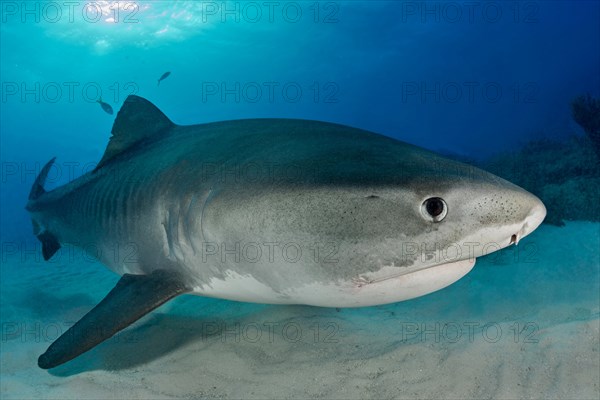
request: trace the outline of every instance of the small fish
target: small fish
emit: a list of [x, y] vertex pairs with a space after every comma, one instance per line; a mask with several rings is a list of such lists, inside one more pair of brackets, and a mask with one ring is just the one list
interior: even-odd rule
[[97, 101], [101, 106], [103, 110], [107, 113], [111, 115], [113, 114], [113, 110], [111, 106], [108, 104], [102, 101], [102, 100], [101, 96]]
[[168, 71], [164, 73], [163, 74], [160, 78], [159, 78], [157, 83], [157, 87], [159, 86], [161, 81], [167, 78], [171, 73], [172, 72]]

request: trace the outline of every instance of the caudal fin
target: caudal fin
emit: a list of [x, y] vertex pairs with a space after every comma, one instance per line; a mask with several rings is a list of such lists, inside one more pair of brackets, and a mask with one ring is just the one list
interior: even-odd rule
[[[55, 236], [40, 225], [36, 220], [32, 219], [34, 233], [38, 239], [42, 244], [42, 253], [45, 260], [48, 260], [60, 249], [61, 245]], [[44, 185], [49, 172], [56, 158], [52, 158], [41, 170], [33, 184], [29, 196], [29, 201], [34, 201], [46, 193]]]
[[28, 200], [35, 200], [45, 193], [44, 184], [50, 169], [55, 161], [56, 157], [54, 157], [48, 162], [46, 164], [41, 170], [39, 174], [33, 184], [29, 196]]

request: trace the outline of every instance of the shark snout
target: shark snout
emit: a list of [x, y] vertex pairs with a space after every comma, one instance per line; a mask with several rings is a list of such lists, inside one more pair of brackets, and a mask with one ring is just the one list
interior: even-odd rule
[[535, 196], [528, 193], [528, 203], [531, 204], [529, 212], [524, 221], [522, 226], [520, 230], [512, 235], [511, 239], [511, 243], [517, 244], [521, 239], [529, 234], [535, 230], [543, 221], [545, 217], [547, 212], [545, 207], [541, 200]]
[[[481, 195], [468, 204], [468, 215], [473, 214], [477, 216], [471, 232], [461, 239], [464, 244], [471, 241], [481, 243], [495, 249], [495, 251], [513, 244], [518, 244], [520, 240], [535, 230], [543, 221], [546, 215], [546, 208], [539, 198], [523, 189], [510, 184], [510, 186], [494, 190], [488, 188], [488, 192]], [[486, 250], [476, 256], [488, 254], [490, 250]]]

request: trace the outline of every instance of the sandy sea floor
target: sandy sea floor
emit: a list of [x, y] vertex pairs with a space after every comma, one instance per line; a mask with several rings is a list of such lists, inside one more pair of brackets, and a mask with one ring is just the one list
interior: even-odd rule
[[37, 368], [37, 356], [62, 332], [105, 296], [119, 278], [101, 265], [64, 252], [56, 262], [44, 263], [34, 253], [6, 254], [2, 263], [0, 312], [2, 321], [0, 395], [2, 399], [25, 398], [81, 399], [96, 398], [308, 398], [490, 398], [597, 399], [600, 395], [600, 252], [600, 223], [572, 222], [563, 227], [542, 226], [517, 246], [479, 260], [472, 272], [456, 284], [425, 297], [386, 306], [341, 310], [303, 306], [279, 306], [248, 304], [184, 295], [150, 314], [131, 327], [70, 363], [49, 371]]

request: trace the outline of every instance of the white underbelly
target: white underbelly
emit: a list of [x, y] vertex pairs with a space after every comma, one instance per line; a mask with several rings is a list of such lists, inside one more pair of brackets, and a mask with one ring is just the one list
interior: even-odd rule
[[329, 307], [358, 307], [385, 304], [411, 299], [439, 290], [453, 283], [468, 273], [473, 267], [476, 259], [470, 259], [436, 266], [413, 272], [381, 279], [360, 279], [353, 281], [334, 283], [323, 283], [317, 282], [296, 287], [275, 289], [260, 282], [250, 275], [245, 276], [234, 273], [230, 273], [225, 279], [213, 279], [206, 285], [194, 288], [194, 294], [239, 301], [274, 304], [302, 304]]

